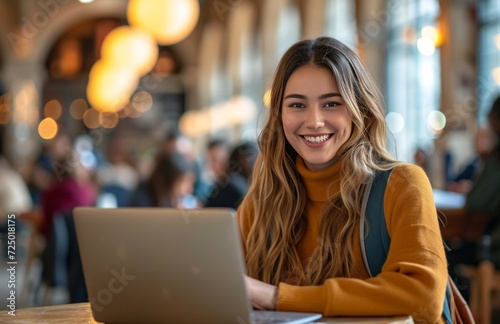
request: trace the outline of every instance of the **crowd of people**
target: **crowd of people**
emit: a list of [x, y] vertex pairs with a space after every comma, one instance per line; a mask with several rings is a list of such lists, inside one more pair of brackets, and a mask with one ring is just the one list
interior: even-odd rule
[[[76, 207], [90, 206], [105, 207], [170, 207], [181, 208], [226, 207], [237, 209], [248, 188], [251, 177], [251, 170], [258, 152], [257, 145], [251, 142], [231, 143], [218, 139], [211, 140], [202, 154], [197, 155], [192, 150], [190, 139], [177, 132], [167, 134], [157, 150], [150, 153], [148, 163], [140, 168], [134, 153], [122, 138], [110, 138], [102, 154], [85, 135], [73, 140], [62, 128], [53, 139], [44, 142], [43, 148], [29, 172], [22, 174], [15, 170], [5, 156], [3, 146], [0, 149], [0, 175], [3, 185], [0, 191], [0, 210], [5, 217], [11, 212], [17, 215], [17, 232], [25, 231], [27, 236], [32, 230], [42, 239], [36, 241], [41, 243], [37, 248], [43, 267], [45, 255], [51, 255], [47, 250], [58, 229], [55, 220], [67, 216]], [[7, 217], [0, 219], [0, 233], [3, 258], [7, 256]], [[4, 128], [1, 128], [0, 142], [4, 143]], [[42, 270], [42, 278], [47, 271]], [[49, 258], [59, 257], [52, 254]]]

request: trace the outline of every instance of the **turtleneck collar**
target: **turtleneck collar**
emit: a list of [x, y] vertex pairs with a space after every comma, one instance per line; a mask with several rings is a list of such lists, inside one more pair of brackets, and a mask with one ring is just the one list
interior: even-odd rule
[[340, 159], [326, 169], [319, 171], [313, 171], [308, 169], [302, 157], [297, 156], [296, 163], [296, 167], [302, 179], [306, 189], [308, 199], [317, 202], [326, 202], [328, 192], [331, 194], [340, 191], [340, 172], [343, 158]]

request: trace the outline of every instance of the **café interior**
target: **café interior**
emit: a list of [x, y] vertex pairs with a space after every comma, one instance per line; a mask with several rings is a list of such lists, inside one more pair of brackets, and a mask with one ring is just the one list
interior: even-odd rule
[[[159, 0], [0, 0], [0, 167], [16, 174], [21, 183], [9, 176], [0, 181], [8, 190], [0, 190], [0, 222], [7, 222], [2, 215], [17, 214], [18, 309], [69, 303], [71, 296], [62, 280], [47, 279], [43, 269], [48, 266], [42, 256], [50, 240], [44, 231], [40, 195], [50, 187], [51, 173], [62, 176], [77, 163], [100, 190], [90, 201], [80, 200], [83, 205], [124, 207], [122, 192], [107, 191], [102, 188], [120, 185], [130, 192], [153, 172], [158, 154], [166, 150], [176, 150], [192, 159], [197, 166], [197, 179], [185, 201], [203, 201], [203, 188], [195, 186], [213, 176], [217, 158], [210, 155], [211, 144], [227, 152], [241, 143], [256, 145], [270, 105], [270, 86], [277, 63], [287, 48], [298, 41], [326, 35], [338, 39], [359, 55], [384, 97], [389, 150], [398, 160], [420, 165], [428, 175], [443, 222], [443, 238], [451, 250], [461, 245], [469, 234], [484, 244], [484, 231], [492, 217], [468, 219], [462, 212], [467, 193], [474, 182], [473, 173], [463, 178], [458, 177], [485, 152], [500, 144], [488, 125], [488, 114], [493, 102], [500, 94], [500, 1], [496, 0]], [[500, 245], [493, 233], [487, 251], [475, 265], [457, 265], [464, 294], [478, 323], [494, 323], [496, 310], [500, 308], [500, 269], [493, 256]], [[2, 270], [0, 295], [5, 302], [4, 275]], [[111, 173], [109, 165], [121, 165], [121, 172]], [[495, 216], [500, 216], [500, 206], [497, 202]], [[463, 227], [469, 227], [474, 234], [464, 232]], [[491, 191], [500, 192], [499, 182]], [[9, 310], [2, 301], [0, 310]], [[23, 198], [27, 187], [29, 198]]]

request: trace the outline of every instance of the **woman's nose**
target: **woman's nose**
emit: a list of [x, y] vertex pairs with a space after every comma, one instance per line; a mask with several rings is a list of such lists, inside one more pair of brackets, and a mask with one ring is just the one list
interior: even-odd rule
[[307, 116], [306, 127], [313, 129], [317, 129], [323, 127], [324, 127], [325, 124], [320, 112], [317, 111], [317, 109], [311, 109]]

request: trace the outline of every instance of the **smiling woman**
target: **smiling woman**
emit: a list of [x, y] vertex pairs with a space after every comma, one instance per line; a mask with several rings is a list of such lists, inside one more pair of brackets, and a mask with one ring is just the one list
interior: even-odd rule
[[287, 140], [299, 155], [303, 157], [306, 165], [309, 169], [318, 171], [326, 168], [332, 164], [341, 146], [348, 140], [351, 133], [352, 120], [345, 104], [338, 90], [337, 84], [330, 70], [312, 65], [304, 65], [296, 70], [290, 77], [285, 89], [282, 111], [282, 119], [284, 131]]
[[[257, 160], [250, 189], [237, 212], [246, 255], [248, 290], [255, 308], [322, 313], [327, 316], [372, 316], [411, 315], [416, 322], [444, 323], [443, 306], [447, 281], [447, 265], [430, 184], [427, 177], [421, 168], [396, 161], [386, 150], [386, 129], [383, 104], [377, 88], [356, 54], [341, 42], [331, 38], [322, 38], [297, 42], [282, 57], [273, 80], [268, 118], [259, 139], [260, 154]], [[366, 211], [373, 219], [386, 224], [390, 247], [379, 274], [371, 272], [366, 261], [379, 257], [364, 251], [366, 237], [363, 233], [377, 232], [376, 224], [367, 224], [364, 211], [372, 183], [380, 182], [381, 175], [386, 175], [387, 187]]]

